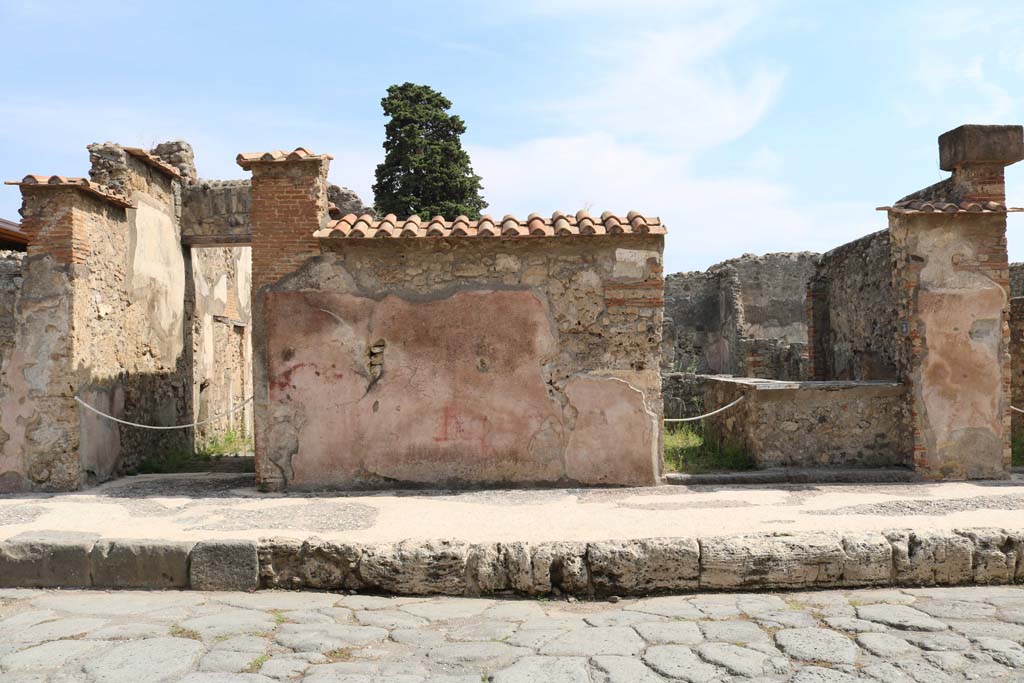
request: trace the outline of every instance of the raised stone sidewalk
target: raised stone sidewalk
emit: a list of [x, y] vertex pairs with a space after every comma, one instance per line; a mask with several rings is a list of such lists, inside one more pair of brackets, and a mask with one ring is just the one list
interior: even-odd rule
[[180, 588], [236, 590], [276, 587], [371, 591], [401, 594], [487, 595], [492, 594], [607, 596], [707, 590], [980, 584], [1004, 584], [1024, 580], [1024, 494], [1021, 481], [940, 484], [656, 487], [639, 489], [536, 490], [338, 495], [256, 493], [247, 475], [207, 475], [129, 477], [83, 493], [0, 497], [0, 585], [10, 587]]

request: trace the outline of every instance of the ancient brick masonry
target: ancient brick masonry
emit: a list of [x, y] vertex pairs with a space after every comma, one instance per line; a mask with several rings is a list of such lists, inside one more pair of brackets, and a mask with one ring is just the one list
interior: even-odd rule
[[253, 233], [257, 475], [265, 488], [372, 487], [530, 483], [654, 484], [659, 476], [661, 399], [659, 373], [663, 296], [661, 256], [664, 230], [659, 221], [638, 215], [591, 217], [585, 214], [480, 221], [358, 216], [328, 219], [324, 190], [328, 158], [302, 151], [239, 156], [239, 164], [253, 171]]
[[[134, 469], [144, 456], [193, 448], [191, 431], [145, 431], [116, 424], [83, 409], [74, 401], [75, 395], [101, 411], [135, 422], [158, 425], [189, 423], [211, 405], [201, 389], [214, 383], [218, 401], [241, 400], [246, 390], [243, 381], [233, 381], [229, 392], [216, 385], [248, 376], [244, 329], [248, 297], [248, 254], [197, 254], [195, 259], [181, 248], [182, 183], [195, 178], [190, 146], [180, 141], [161, 145], [173, 164], [153, 152], [109, 143], [90, 145], [90, 179], [31, 175], [13, 183], [22, 188], [22, 226], [29, 240], [21, 268], [21, 282], [11, 309], [0, 312], [9, 333], [0, 364], [0, 491], [75, 489]], [[209, 323], [231, 309], [233, 335], [218, 335]], [[215, 405], [210, 412], [221, 412], [228, 406]], [[224, 377], [229, 368], [237, 377]], [[231, 273], [211, 271], [227, 267]]]

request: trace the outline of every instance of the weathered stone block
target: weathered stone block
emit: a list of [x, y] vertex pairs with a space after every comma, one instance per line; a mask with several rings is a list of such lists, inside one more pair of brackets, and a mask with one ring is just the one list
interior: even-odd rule
[[510, 586], [509, 572], [504, 563], [504, 555], [500, 544], [478, 544], [470, 547], [467, 559], [467, 592], [472, 595], [481, 595], [508, 590]]
[[259, 587], [259, 566], [256, 542], [241, 540], [211, 540], [197, 542], [191, 552], [189, 574], [191, 588], [195, 590], [226, 591], [250, 591]]
[[359, 563], [359, 577], [367, 587], [400, 594], [431, 594], [462, 595], [466, 590], [466, 565], [469, 546], [463, 542], [445, 541], [406, 541], [396, 544], [385, 544], [366, 548]]
[[194, 543], [150, 540], [124, 539], [105, 539], [95, 543], [89, 557], [93, 585], [97, 587], [114, 588], [138, 588], [153, 589], [186, 588], [189, 584], [189, 555]]
[[843, 535], [842, 544], [845, 556], [843, 567], [842, 585], [853, 586], [886, 585], [893, 581], [893, 551], [892, 546], [883, 534], [875, 532], [849, 533]]
[[335, 590], [343, 588], [361, 588], [363, 584], [358, 578], [356, 569], [361, 556], [361, 549], [355, 545], [325, 541], [314, 538], [303, 542], [301, 550], [301, 576], [304, 587], [326, 590]]
[[896, 585], [953, 585], [968, 582], [973, 576], [972, 560], [973, 542], [950, 531], [922, 531], [895, 530], [885, 532], [886, 538], [892, 543]]
[[1002, 529], [957, 529], [955, 533], [971, 541], [973, 545], [972, 556], [972, 579], [975, 584], [1004, 584], [1013, 582], [1020, 558], [1021, 546], [1018, 538]]
[[700, 566], [699, 560], [700, 552], [699, 544], [695, 539], [681, 538], [656, 538], [631, 541], [614, 541], [589, 543], [587, 557], [594, 593], [599, 596], [617, 595], [639, 595], [663, 591], [676, 591], [697, 588]]
[[296, 539], [278, 538], [260, 540], [257, 551], [261, 586], [266, 587], [296, 588], [302, 586], [301, 550], [302, 542]]
[[568, 594], [583, 594], [589, 590], [589, 574], [585, 559], [587, 549], [585, 544], [568, 542], [542, 543], [532, 548], [531, 563], [535, 594], [541, 594], [556, 588]]
[[38, 532], [22, 534], [0, 543], [0, 587], [49, 587], [82, 588], [91, 586], [90, 557], [97, 535], [66, 532]]
[[700, 539], [700, 588], [736, 588], [754, 586], [759, 588], [831, 586], [839, 583], [846, 557], [840, 537], [836, 534], [807, 532], [790, 534], [754, 534]]
[[966, 163], [987, 163], [1008, 165], [1024, 159], [1024, 128], [1019, 125], [973, 125], [967, 124], [944, 133], [938, 137], [941, 170], [952, 171], [960, 165]]

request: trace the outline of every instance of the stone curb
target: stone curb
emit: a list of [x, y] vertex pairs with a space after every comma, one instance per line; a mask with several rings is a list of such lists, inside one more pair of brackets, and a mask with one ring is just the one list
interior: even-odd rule
[[771, 468], [746, 472], [736, 472], [697, 474], [670, 473], [663, 476], [663, 483], [670, 485], [692, 486], [707, 485], [818, 484], [827, 483], [871, 484], [920, 482], [920, 476], [911, 470], [899, 468], [845, 469]]
[[458, 595], [514, 594], [532, 596], [567, 594], [593, 598], [700, 591], [1004, 584], [1024, 581], [1024, 532], [990, 528], [946, 530], [895, 529], [882, 532], [812, 532], [753, 534], [700, 538], [650, 538], [623, 541], [471, 544], [450, 540], [410, 541], [388, 544], [353, 544], [316, 539], [212, 540], [194, 543], [127, 539], [99, 539], [96, 535], [52, 532], [24, 534], [0, 543], [0, 587], [31, 587], [232, 590], [267, 588], [364, 591], [417, 595], [431, 594]]

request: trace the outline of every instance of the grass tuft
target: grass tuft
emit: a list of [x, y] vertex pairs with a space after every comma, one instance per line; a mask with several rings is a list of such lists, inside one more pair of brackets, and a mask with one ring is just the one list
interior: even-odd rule
[[742, 447], [726, 443], [685, 423], [665, 427], [664, 440], [665, 464], [668, 471], [693, 474], [721, 471], [740, 471], [753, 469], [755, 465], [754, 461]]

